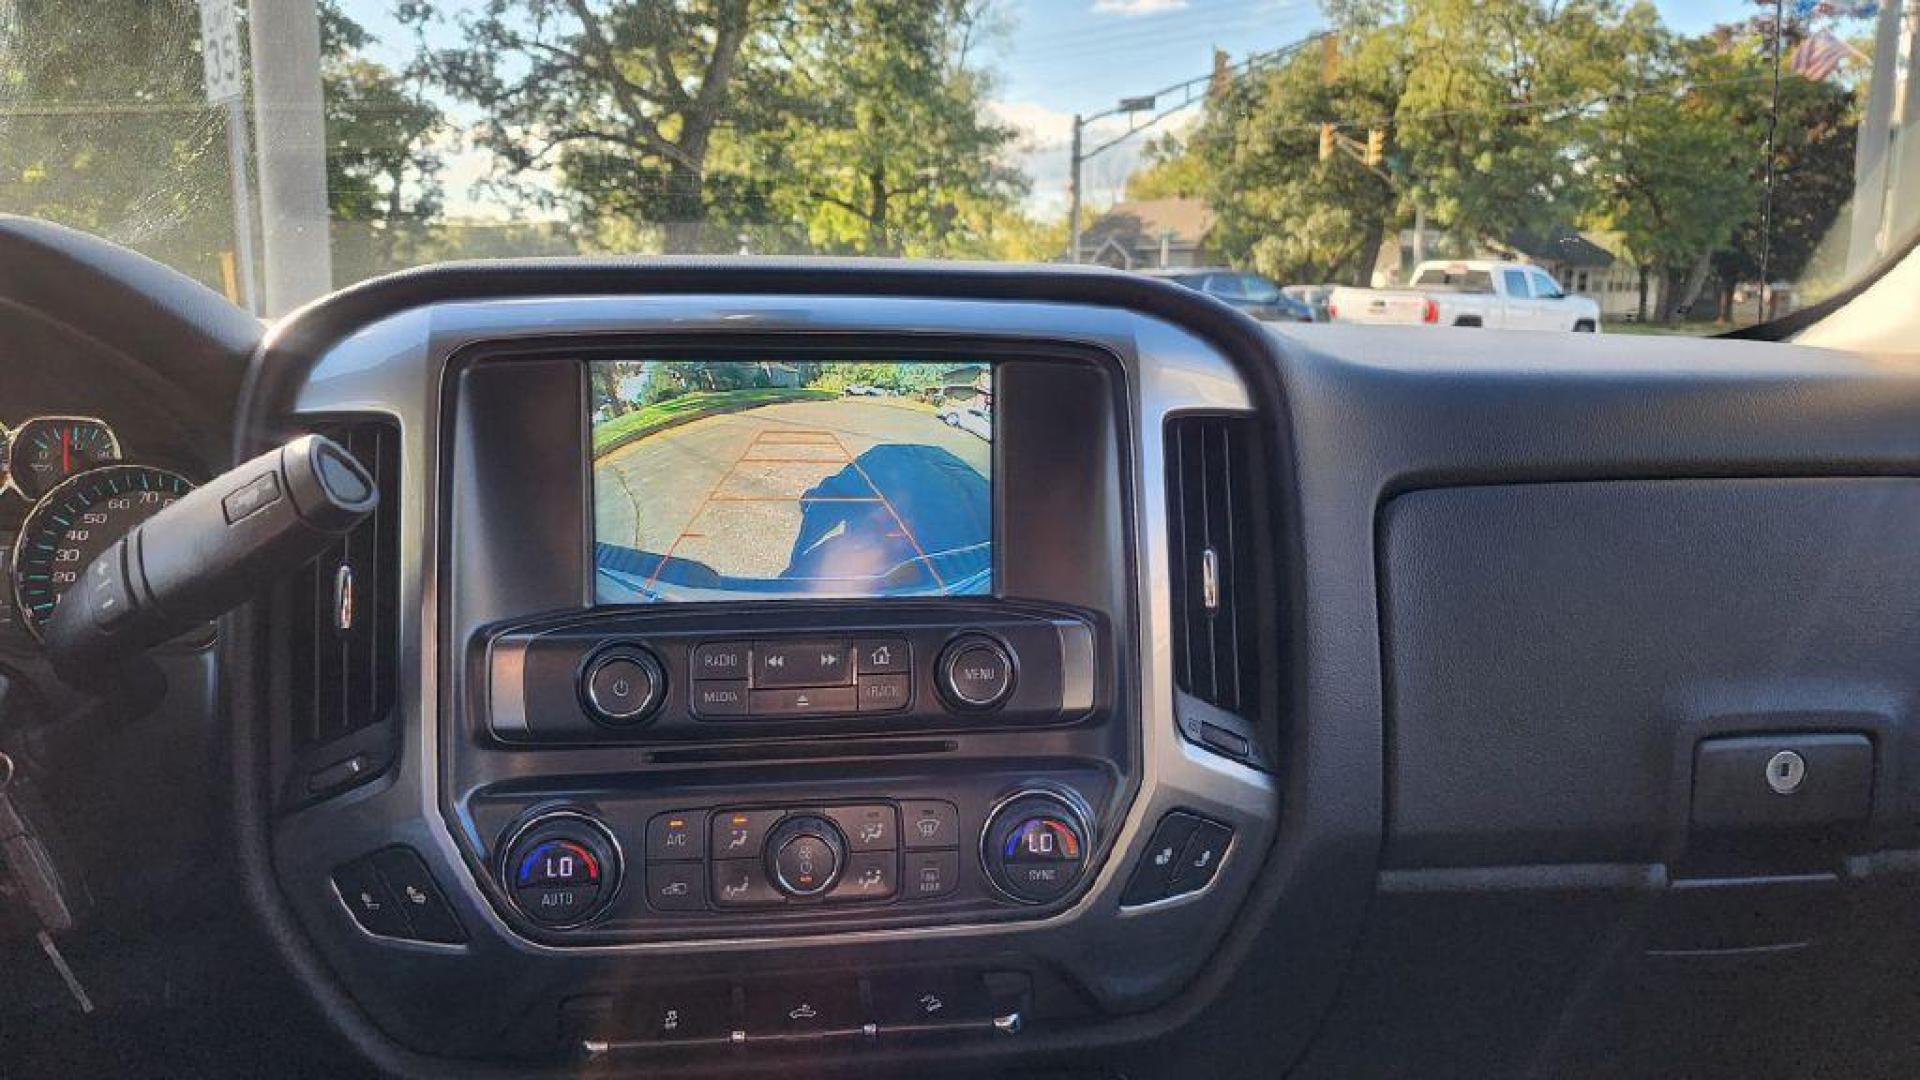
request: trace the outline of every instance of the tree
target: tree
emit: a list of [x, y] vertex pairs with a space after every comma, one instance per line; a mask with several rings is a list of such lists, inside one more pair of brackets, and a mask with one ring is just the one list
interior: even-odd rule
[[220, 253], [234, 248], [224, 116], [204, 103], [198, 47], [198, 12], [192, 0], [17, 0], [0, 15], [0, 91], [9, 108], [0, 123], [0, 210], [64, 223], [122, 243], [218, 287], [222, 280]]
[[1188, 153], [1186, 143], [1178, 133], [1169, 133], [1159, 138], [1148, 140], [1143, 149], [1144, 166], [1127, 177], [1125, 188], [1126, 199], [1136, 201], [1167, 198], [1198, 198], [1208, 189], [1208, 174], [1205, 161], [1197, 155]]
[[1001, 160], [1016, 133], [988, 117], [989, 79], [971, 65], [971, 53], [987, 15], [982, 0], [871, 0], [843, 7], [818, 22], [818, 32], [789, 40], [786, 98], [794, 107], [750, 136], [755, 175], [764, 179], [770, 202], [782, 218], [796, 223], [807, 250], [884, 255], [942, 255], [971, 245], [968, 229], [982, 214], [1009, 210], [1025, 186], [1021, 175]]
[[419, 261], [426, 251], [427, 229], [441, 213], [443, 193], [439, 178], [443, 154], [432, 140], [445, 131], [443, 113], [400, 73], [358, 55], [376, 40], [360, 25], [340, 11], [336, 0], [325, 0], [320, 6], [323, 98], [327, 136], [326, 163], [330, 212], [333, 219], [337, 280], [350, 281]]
[[[483, 116], [478, 141], [520, 174], [557, 166], [572, 197], [593, 217], [619, 217], [662, 223], [668, 250], [695, 251], [733, 238], [710, 236], [707, 225], [717, 183], [709, 168], [722, 129], [749, 132], [782, 107], [778, 94], [784, 41], [820, 14], [812, 2], [774, 4], [766, 0], [486, 0], [475, 14], [458, 19], [464, 45], [432, 52], [427, 67], [435, 81], [453, 95], [478, 107]], [[408, 0], [401, 17], [423, 28], [445, 18], [431, 0]]]
[[1405, 85], [1393, 108], [1394, 129], [1413, 193], [1434, 220], [1467, 248], [1522, 228], [1538, 230], [1570, 221], [1580, 209], [1576, 157], [1567, 150], [1579, 141], [1581, 121], [1595, 101], [1619, 86], [1647, 23], [1656, 19], [1650, 7], [1639, 5], [1623, 14], [1611, 0], [1406, 0], [1390, 32], [1405, 50]]
[[1391, 32], [1359, 24], [1340, 32], [1342, 58], [1336, 77], [1328, 80], [1319, 50], [1304, 50], [1261, 70], [1217, 86], [1206, 101], [1204, 118], [1184, 144], [1189, 165], [1156, 164], [1163, 176], [1195, 171], [1205, 177], [1204, 194], [1217, 219], [1208, 242], [1235, 265], [1250, 265], [1278, 281], [1367, 281], [1385, 233], [1397, 219], [1400, 196], [1390, 181], [1340, 153], [1327, 162], [1317, 159], [1320, 125], [1335, 122], [1351, 133], [1390, 114], [1402, 91], [1404, 72]]

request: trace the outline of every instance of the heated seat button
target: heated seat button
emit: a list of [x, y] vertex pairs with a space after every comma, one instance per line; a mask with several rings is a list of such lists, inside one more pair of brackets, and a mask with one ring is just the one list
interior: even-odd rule
[[931, 849], [957, 846], [959, 829], [958, 812], [953, 803], [935, 800], [902, 801], [904, 847], [911, 849]]
[[371, 856], [372, 863], [403, 911], [416, 939], [440, 943], [459, 943], [467, 940], [466, 934], [424, 863], [416, 853], [407, 848], [395, 847], [380, 851]]
[[753, 685], [759, 689], [843, 686], [852, 683], [853, 667], [850, 646], [846, 641], [795, 641], [791, 642], [759, 642], [754, 644]]
[[334, 887], [356, 921], [369, 933], [387, 937], [404, 938], [410, 936], [410, 926], [396, 899], [368, 860], [360, 860], [337, 868], [332, 875]]
[[1229, 827], [1211, 821], [1201, 820], [1178, 859], [1168, 882], [1168, 895], [1180, 895], [1204, 889], [1211, 882], [1231, 843], [1233, 833]]
[[1193, 815], [1176, 811], [1165, 815], [1156, 827], [1147, 849], [1129, 882], [1120, 902], [1124, 905], [1141, 905], [1167, 898], [1173, 874], [1179, 868], [1181, 856], [1201, 821]]

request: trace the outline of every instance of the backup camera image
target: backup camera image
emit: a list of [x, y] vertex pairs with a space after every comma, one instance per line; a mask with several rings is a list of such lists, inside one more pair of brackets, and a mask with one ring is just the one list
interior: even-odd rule
[[991, 465], [993, 390], [991, 367], [983, 363], [918, 363], [650, 360], [590, 363], [596, 601], [610, 604], [739, 599], [950, 596], [992, 591]]

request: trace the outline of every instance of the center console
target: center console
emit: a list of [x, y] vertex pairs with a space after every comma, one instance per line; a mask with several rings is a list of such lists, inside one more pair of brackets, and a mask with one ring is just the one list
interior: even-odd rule
[[[304, 924], [395, 1038], [421, 1051], [544, 1059], [780, 1045], [799, 1040], [892, 1041], [966, 1032], [1033, 1043], [1116, 1024], [1173, 999], [1201, 970], [1256, 875], [1276, 823], [1279, 671], [1259, 658], [1278, 633], [1257, 535], [1207, 531], [1261, 474], [1258, 447], [1226, 442], [1251, 400], [1227, 361], [1185, 330], [1119, 309], [840, 298], [654, 298], [451, 304], [396, 315], [335, 346], [303, 390], [296, 416], [315, 429], [379, 411], [398, 432], [403, 510], [392, 587], [398, 669], [390, 751], [341, 740], [371, 763], [320, 793], [296, 781], [275, 829], [277, 871]], [[495, 1001], [450, 993], [476, 977], [503, 988]]]

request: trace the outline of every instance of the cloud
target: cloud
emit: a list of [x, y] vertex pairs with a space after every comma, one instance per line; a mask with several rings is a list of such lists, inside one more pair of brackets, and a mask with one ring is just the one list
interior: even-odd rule
[[1189, 0], [1095, 0], [1091, 8], [1094, 13], [1116, 15], [1129, 18], [1186, 9], [1189, 5]]

